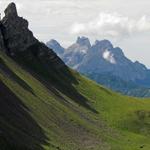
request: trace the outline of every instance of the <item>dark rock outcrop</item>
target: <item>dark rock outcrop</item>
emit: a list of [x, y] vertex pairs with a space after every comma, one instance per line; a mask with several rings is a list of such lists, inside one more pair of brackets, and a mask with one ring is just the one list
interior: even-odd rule
[[18, 15], [16, 7], [14, 3], [10, 3], [7, 8], [6, 8], [4, 12], [5, 12], [5, 16], [7, 17], [11, 17], [9, 16], [13, 17], [17, 17]]
[[2, 46], [2, 50], [5, 48], [7, 52], [7, 54], [11, 56], [12, 58], [17, 56], [17, 57], [21, 54], [26, 55], [28, 52], [28, 59], [31, 59], [36, 57], [40, 60], [45, 62], [49, 64], [55, 65], [56, 68], [58, 68], [65, 65], [57, 55], [50, 49], [45, 45], [37, 40], [33, 35], [33, 34], [28, 28], [28, 21], [21, 17], [19, 17], [17, 12], [16, 7], [14, 3], [10, 3], [4, 12], [5, 12], [5, 17], [2, 19], [0, 29], [0, 49]]
[[[5, 46], [2, 32], [0, 29], [0, 50], [6, 51], [5, 50]], [[0, 28], [2, 28], [2, 24], [0, 22]]]
[[37, 41], [33, 36], [32, 32], [28, 30], [28, 24], [27, 20], [23, 19], [23, 18], [18, 16], [15, 4], [14, 3], [10, 3], [12, 4], [9, 4], [5, 11], [5, 16], [2, 21], [3, 29], [3, 33], [4, 39], [6, 42], [6, 48], [9, 49], [10, 55], [15, 55], [16, 52], [20, 51], [24, 51], [30, 46], [36, 43]]

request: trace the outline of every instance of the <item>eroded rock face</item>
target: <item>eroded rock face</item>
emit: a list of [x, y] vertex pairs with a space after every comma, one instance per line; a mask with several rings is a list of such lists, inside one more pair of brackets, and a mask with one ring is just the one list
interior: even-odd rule
[[64, 53], [61, 58], [63, 59], [65, 63], [74, 69], [77, 69], [80, 64], [83, 60], [86, 55], [91, 47], [91, 45], [89, 39], [85, 37], [78, 37], [76, 41], [77, 42], [73, 44], [64, 51]]
[[9, 16], [13, 17], [17, 17], [18, 15], [17, 11], [16, 6], [14, 3], [10, 3], [7, 8], [6, 8], [4, 12], [5, 12], [5, 16], [7, 17], [11, 17]]
[[45, 45], [44, 44], [39, 42], [33, 35], [33, 34], [28, 28], [28, 21], [21, 17], [19, 17], [17, 12], [16, 7], [14, 3], [10, 3], [4, 12], [5, 12], [5, 17], [2, 19], [0, 29], [0, 48], [4, 49], [4, 46], [8, 54], [12, 57], [14, 57], [20, 54], [21, 53], [25, 54], [28, 53], [28, 59], [32, 59], [33, 57], [37, 57], [43, 61], [45, 61], [54, 65], [57, 65], [54, 67], [58, 68], [65, 65], [57, 55], [50, 49]]
[[[0, 49], [1, 51], [5, 51], [5, 46], [3, 36], [1, 29], [0, 32]], [[1, 22], [0, 24], [0, 29], [1, 27]]]
[[6, 8], [5, 12], [5, 16], [2, 21], [3, 29], [4, 40], [6, 41], [7, 47], [9, 50], [11, 54], [11, 55], [15, 55], [15, 53], [19, 51], [23, 51], [27, 49], [30, 46], [37, 42], [37, 41], [33, 36], [32, 32], [28, 30], [28, 24], [27, 20], [23, 19], [23, 18], [18, 16], [15, 4], [13, 3], [12, 3]]

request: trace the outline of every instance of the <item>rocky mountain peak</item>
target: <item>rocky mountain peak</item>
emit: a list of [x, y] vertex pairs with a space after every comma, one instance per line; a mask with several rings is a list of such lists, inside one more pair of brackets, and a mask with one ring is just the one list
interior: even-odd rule
[[134, 63], [136, 67], [139, 67], [144, 70], [148, 70], [145, 65], [139, 62], [140, 61], [135, 61]]
[[8, 17], [14, 17], [18, 16], [18, 15], [15, 3], [13, 3], [13, 2], [9, 4], [7, 8], [6, 8], [4, 12], [5, 12], [5, 16]]
[[94, 46], [106, 49], [113, 48], [113, 47], [112, 43], [108, 40], [100, 40], [102, 41], [96, 40], [94, 45], [92, 46]]
[[47, 46], [52, 49], [58, 54], [56, 55], [60, 55], [59, 56], [64, 53], [65, 50], [56, 40], [52, 39], [46, 43]]
[[57, 45], [61, 45], [54, 39], [52, 39], [48, 42], [46, 43]]
[[[6, 49], [7, 54], [13, 58], [25, 56], [26, 58], [32, 60], [32, 59], [36, 59], [40, 60], [47, 65], [47, 64], [51, 65], [55, 65], [56, 68], [58, 68], [65, 65], [57, 55], [50, 49], [44, 44], [40, 42], [34, 37], [32, 32], [29, 30], [28, 25], [28, 21], [25, 19], [21, 17], [19, 17], [17, 11], [15, 3], [10, 3], [6, 9], [5, 10], [5, 15], [1, 22], [0, 23], [0, 47], [2, 51], [6, 51], [3, 49]], [[2, 45], [4, 45], [5, 48], [2, 48]]]
[[21, 17], [19, 17], [17, 12], [16, 5], [14, 3], [10, 3], [6, 9], [5, 10], [5, 15], [3, 19], [2, 18], [1, 26], [1, 30], [3, 35], [4, 41], [7, 41], [5, 45], [10, 54], [11, 55], [15, 55], [17, 52], [24, 51], [29, 47], [37, 42], [36, 38], [34, 37], [32, 33], [28, 28], [28, 21]]
[[64, 53], [61, 57], [64, 61], [66, 64], [80, 72], [85, 74], [88, 73], [94, 73], [99, 74], [108, 73], [112, 75], [120, 78], [126, 81], [130, 81], [143, 80], [146, 78], [148, 70], [144, 65], [137, 62], [134, 63], [129, 59], [125, 56], [122, 49], [118, 47], [114, 47], [110, 41], [108, 40], [96, 40], [94, 44], [89, 48], [86, 46], [89, 41], [89, 39], [85, 37], [78, 37], [77, 42], [64, 51]]
[[102, 53], [106, 51], [112, 53], [113, 56], [117, 58], [120, 57], [125, 57], [123, 52], [121, 48], [117, 47], [114, 47], [110, 41], [108, 40], [100, 40], [102, 41], [96, 40], [94, 45], [93, 45], [91, 49], [93, 50], [91, 51], [96, 50], [94, 51]]
[[88, 38], [83, 36], [84, 37], [78, 37], [76, 43], [82, 46], [87, 46], [89, 49], [91, 46], [91, 44]]

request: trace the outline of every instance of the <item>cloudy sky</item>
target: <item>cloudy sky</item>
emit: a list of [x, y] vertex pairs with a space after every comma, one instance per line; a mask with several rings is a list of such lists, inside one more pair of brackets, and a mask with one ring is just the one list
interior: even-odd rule
[[[19, 15], [29, 20], [30, 24], [30, 28], [38, 39], [45, 42], [53, 38], [59, 41], [62, 45], [66, 47], [76, 41], [77, 36], [88, 36], [92, 43], [97, 39], [99, 40], [106, 39], [111, 40], [114, 46], [118, 46], [122, 48], [127, 57], [128, 57], [134, 61], [137, 60], [143, 63], [150, 68], [150, 18], [150, 0], [13, 0], [16, 4], [18, 9]], [[2, 12], [11, 0], [0, 0], [0, 11]]]

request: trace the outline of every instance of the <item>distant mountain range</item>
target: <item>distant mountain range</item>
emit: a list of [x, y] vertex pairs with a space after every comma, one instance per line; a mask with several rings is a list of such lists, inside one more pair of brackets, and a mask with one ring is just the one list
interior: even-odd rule
[[141, 97], [150, 97], [150, 70], [146, 68], [146, 66], [137, 61], [133, 62], [125, 56], [121, 48], [117, 47], [114, 47], [110, 41], [106, 40], [100, 40], [102, 41], [96, 40], [95, 43], [91, 46], [90, 40], [86, 37], [78, 37], [76, 42], [70, 46], [66, 49], [61, 46], [56, 40], [50, 40], [47, 44], [48, 47], [53, 49], [57, 54], [57, 55], [61, 57], [64, 62], [69, 66], [99, 83], [109, 88], [127, 95]]

